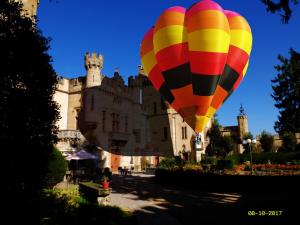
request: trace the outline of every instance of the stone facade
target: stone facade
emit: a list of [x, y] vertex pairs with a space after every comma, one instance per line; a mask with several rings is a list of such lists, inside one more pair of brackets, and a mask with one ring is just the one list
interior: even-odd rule
[[21, 2], [23, 5], [23, 9], [26, 14], [31, 17], [32, 17], [36, 16], [38, 4], [39, 4], [39, 0], [13, 0], [16, 2]]
[[[60, 133], [64, 133], [57, 146], [66, 153], [69, 153], [76, 150], [76, 140], [72, 137], [65, 137], [71, 132], [76, 132], [80, 130], [85, 140], [81, 139], [82, 143], [87, 142], [90, 144], [97, 146], [99, 155], [101, 160], [100, 167], [109, 167], [113, 170], [116, 170], [118, 166], [125, 166], [129, 167], [133, 166], [139, 171], [145, 162], [153, 166], [159, 163], [159, 158], [169, 156], [178, 155], [185, 151], [189, 153], [189, 157], [196, 160], [200, 160], [207, 144], [205, 141], [203, 145], [196, 148], [194, 143], [195, 135], [194, 131], [188, 126], [178, 113], [174, 111], [153, 87], [145, 75], [142, 67], [138, 67], [138, 76], [130, 76], [126, 85], [116, 68], [113, 77], [108, 77], [101, 74], [101, 70], [103, 67], [103, 56], [93, 53], [85, 55], [85, 60], [86, 76], [72, 79], [61, 78], [58, 84], [54, 98], [60, 106], [61, 118], [58, 122]], [[209, 123], [206, 131], [201, 134], [201, 139], [206, 141], [205, 134], [210, 125]]]

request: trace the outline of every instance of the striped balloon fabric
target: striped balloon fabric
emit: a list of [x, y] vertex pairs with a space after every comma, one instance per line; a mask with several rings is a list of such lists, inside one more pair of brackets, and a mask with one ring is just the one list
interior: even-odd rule
[[210, 0], [202, 0], [187, 9], [178, 6], [172, 7], [163, 12], [156, 22], [155, 26], [150, 29], [143, 38], [141, 45], [141, 60], [145, 71], [153, 85], [170, 104], [196, 132], [202, 132], [210, 119], [231, 94], [236, 90], [244, 76], [248, 66], [249, 58], [252, 46], [252, 35], [250, 26], [244, 18], [237, 13], [225, 10], [215, 2]]

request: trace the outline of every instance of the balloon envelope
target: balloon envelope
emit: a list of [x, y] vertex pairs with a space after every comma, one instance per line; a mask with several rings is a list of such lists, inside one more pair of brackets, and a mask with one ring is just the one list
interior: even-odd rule
[[155, 88], [196, 132], [202, 132], [207, 123], [214, 114], [239, 85], [245, 74], [248, 66], [249, 58], [252, 46], [252, 35], [250, 27], [245, 19], [236, 12], [224, 10], [216, 2], [208, 0], [204, 0], [198, 2], [187, 9], [178, 6], [172, 7], [164, 11], [160, 16], [153, 27], [145, 34], [141, 44], [141, 61], [147, 75]]

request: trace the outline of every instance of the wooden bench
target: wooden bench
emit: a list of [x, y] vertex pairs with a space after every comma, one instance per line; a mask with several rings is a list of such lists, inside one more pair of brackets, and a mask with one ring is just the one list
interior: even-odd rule
[[96, 183], [92, 182], [79, 182], [79, 192], [81, 196], [87, 200], [92, 203], [96, 203], [105, 205], [109, 203], [110, 201], [110, 195], [112, 191], [112, 188], [104, 189], [101, 184]]

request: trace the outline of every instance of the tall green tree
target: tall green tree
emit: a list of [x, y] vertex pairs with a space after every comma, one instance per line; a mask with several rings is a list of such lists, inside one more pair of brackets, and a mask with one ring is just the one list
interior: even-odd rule
[[234, 138], [233, 140], [232, 136], [223, 136], [222, 141], [222, 147], [224, 151], [223, 151], [226, 155], [230, 153], [234, 148]]
[[223, 136], [221, 130], [221, 126], [218, 121], [216, 114], [212, 122], [212, 125], [210, 129], [207, 133], [207, 135], [209, 138], [209, 143], [207, 147], [206, 152], [209, 156], [216, 156], [225, 157], [229, 152], [233, 150], [234, 146], [234, 141], [232, 137], [230, 136]]
[[57, 78], [51, 64], [51, 58], [47, 52], [49, 48], [49, 40], [43, 36], [40, 30], [36, 27], [34, 22], [29, 18], [21, 14], [21, 6], [13, 1], [7, 0], [0, 0], [0, 82], [1, 86], [0, 91], [0, 144], [7, 147], [1, 148], [2, 160], [1, 164], [6, 168], [1, 171], [6, 173], [6, 179], [2, 178], [2, 186], [5, 190], [4, 194], [11, 197], [16, 196], [19, 202], [29, 199], [37, 193], [42, 187], [43, 183], [43, 179], [47, 173], [49, 158], [52, 152], [54, 144], [56, 140], [56, 128], [55, 123], [59, 115], [56, 103], [53, 100]]
[[221, 148], [220, 147], [223, 139], [221, 131], [221, 126], [218, 121], [217, 116], [215, 115], [213, 120], [212, 121], [212, 125], [208, 132], [207, 131], [207, 135], [209, 138], [209, 143], [206, 150], [206, 153], [210, 156], [220, 155]]
[[270, 0], [261, 0], [262, 3], [266, 5], [268, 13], [269, 12], [274, 13], [278, 12], [283, 11], [283, 14], [281, 14], [281, 19], [283, 23], [288, 23], [291, 17], [292, 13], [291, 5], [296, 5], [298, 4], [298, 0], [280, 0], [276, 1]]
[[297, 142], [297, 140], [294, 134], [290, 132], [286, 132], [281, 136], [282, 140], [282, 150], [285, 152], [291, 152], [296, 150]]
[[260, 141], [261, 147], [264, 151], [265, 152], [271, 152], [273, 150], [274, 144], [274, 136], [271, 134], [265, 131], [263, 131], [260, 136]]
[[282, 134], [285, 132], [291, 132], [293, 133], [300, 132], [300, 54], [292, 49], [290, 49], [290, 59], [286, 58], [281, 55], [277, 56], [281, 64], [274, 67], [279, 72], [276, 78], [272, 80], [272, 86], [273, 92], [272, 96], [275, 101], [275, 107], [277, 107], [279, 111], [278, 119], [275, 123], [274, 129], [280, 134]]

